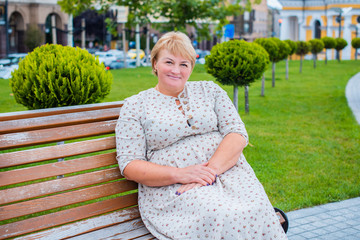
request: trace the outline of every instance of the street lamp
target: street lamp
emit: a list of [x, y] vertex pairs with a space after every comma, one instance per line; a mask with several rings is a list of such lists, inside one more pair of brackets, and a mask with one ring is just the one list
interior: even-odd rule
[[[342, 16], [344, 16], [353, 9], [351, 8], [353, 7], [348, 7], [346, 8], [334, 8], [334, 11], [339, 13], [339, 14], [336, 18], [336, 22], [338, 22], [339, 23], [338, 38], [341, 38], [341, 26]], [[339, 61], [340, 56], [339, 55], [339, 51], [336, 51], [336, 57]]]

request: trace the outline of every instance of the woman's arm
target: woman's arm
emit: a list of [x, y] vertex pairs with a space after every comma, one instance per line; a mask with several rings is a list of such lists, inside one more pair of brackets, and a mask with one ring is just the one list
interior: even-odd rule
[[[224, 138], [219, 145], [213, 156], [209, 159], [208, 163], [208, 167], [214, 169], [217, 175], [219, 175], [225, 172], [236, 164], [242, 152], [246, 145], [246, 140], [241, 134], [235, 133], [228, 133]], [[189, 190], [201, 186], [197, 184], [184, 184], [176, 191], [179, 195]]]
[[189, 166], [184, 168], [179, 168], [159, 165], [157, 164], [142, 160], [133, 160], [126, 166], [123, 172], [125, 177], [130, 180], [149, 186], [164, 186], [179, 183], [183, 184], [194, 183], [198, 183], [202, 185], [207, 185], [213, 183], [215, 179], [216, 172], [212, 168], [208, 167], [208, 163], [201, 164]]
[[212, 156], [208, 162], [209, 167], [215, 170], [216, 174], [219, 175], [223, 173], [235, 165], [239, 159], [240, 156], [247, 143], [245, 138], [241, 134], [235, 133], [228, 133], [224, 138], [219, 145], [213, 156]]

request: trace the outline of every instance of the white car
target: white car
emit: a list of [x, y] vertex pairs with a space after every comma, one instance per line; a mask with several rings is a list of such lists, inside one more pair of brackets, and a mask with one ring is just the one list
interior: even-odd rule
[[105, 66], [109, 66], [111, 62], [116, 61], [117, 59], [122, 57], [124, 55], [117, 54], [113, 52], [108, 51], [106, 52], [101, 52], [99, 51], [94, 53], [95, 56], [98, 57], [100, 63], [104, 63]]

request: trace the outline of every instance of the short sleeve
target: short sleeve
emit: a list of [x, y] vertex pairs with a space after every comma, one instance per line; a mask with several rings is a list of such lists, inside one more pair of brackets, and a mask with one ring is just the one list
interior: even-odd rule
[[225, 91], [215, 83], [211, 83], [215, 100], [214, 107], [215, 112], [217, 116], [218, 122], [218, 126], [219, 130], [223, 137], [230, 133], [237, 133], [242, 135], [246, 140], [247, 145], [249, 141], [247, 132], [245, 128], [245, 125], [241, 119], [234, 105], [229, 97]]
[[135, 99], [131, 98], [126, 100], [123, 106], [120, 111], [120, 115], [115, 128], [116, 140], [117, 159], [121, 173], [123, 174], [125, 167], [132, 161], [136, 159], [142, 160], [146, 160], [146, 143], [144, 131], [140, 121], [140, 115], [142, 111], [141, 103]]

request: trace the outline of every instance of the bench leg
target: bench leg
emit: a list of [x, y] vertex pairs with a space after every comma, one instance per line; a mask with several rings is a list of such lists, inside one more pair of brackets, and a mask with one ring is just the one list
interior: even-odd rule
[[287, 233], [289, 225], [289, 222], [286, 214], [281, 209], [275, 208], [274, 209], [275, 211], [277, 216], [278, 216], [280, 223], [285, 233]]

